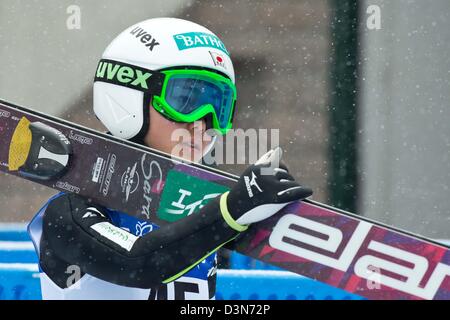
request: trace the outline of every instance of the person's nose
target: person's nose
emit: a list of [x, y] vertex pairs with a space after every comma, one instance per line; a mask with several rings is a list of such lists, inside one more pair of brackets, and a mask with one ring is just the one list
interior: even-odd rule
[[192, 132], [198, 132], [203, 133], [206, 129], [206, 123], [205, 119], [202, 119], [188, 124], [188, 130]]

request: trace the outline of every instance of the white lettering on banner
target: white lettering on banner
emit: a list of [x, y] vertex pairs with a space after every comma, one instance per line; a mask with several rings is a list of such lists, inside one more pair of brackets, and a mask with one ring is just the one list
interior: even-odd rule
[[[292, 214], [287, 214], [278, 221], [269, 238], [269, 244], [274, 248], [344, 272], [347, 272], [372, 227], [370, 223], [360, 221], [339, 257], [335, 258], [286, 242], [286, 239], [291, 239], [328, 252], [335, 254], [342, 243], [343, 239], [342, 231], [337, 228], [315, 221]], [[405, 261], [414, 266], [412, 268], [371, 255], [365, 255], [358, 258], [354, 268], [355, 274], [362, 278], [372, 281], [376, 279], [379, 284], [388, 286], [397, 290], [425, 299], [433, 299], [446, 277], [450, 275], [450, 266], [439, 262], [424, 288], [420, 288], [420, 283], [428, 270], [429, 264], [425, 257], [372, 240], [366, 249], [375, 251], [391, 257]], [[292, 229], [294, 225], [325, 235], [325, 239], [316, 236]], [[380, 270], [385, 270], [400, 276], [398, 279], [380, 273]], [[380, 289], [379, 285], [369, 289]], [[404, 282], [400, 277], [407, 278]]]

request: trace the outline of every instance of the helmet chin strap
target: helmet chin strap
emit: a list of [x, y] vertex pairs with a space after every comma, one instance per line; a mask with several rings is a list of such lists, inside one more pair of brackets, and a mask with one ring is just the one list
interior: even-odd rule
[[138, 135], [130, 139], [127, 139], [130, 141], [141, 145], [146, 146], [146, 145], [144, 141], [145, 136], [141, 135]]

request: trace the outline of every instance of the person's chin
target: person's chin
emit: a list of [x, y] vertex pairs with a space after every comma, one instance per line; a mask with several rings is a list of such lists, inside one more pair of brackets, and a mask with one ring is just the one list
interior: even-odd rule
[[203, 157], [203, 154], [201, 150], [198, 150], [196, 149], [192, 151], [193, 156], [194, 154], [194, 159], [192, 161], [196, 163], [200, 163]]
[[[202, 159], [203, 155], [202, 151], [201, 149], [196, 147], [186, 146], [181, 151], [179, 155], [175, 155], [185, 160], [196, 163], [200, 163]], [[184, 152], [188, 150], [191, 152]]]

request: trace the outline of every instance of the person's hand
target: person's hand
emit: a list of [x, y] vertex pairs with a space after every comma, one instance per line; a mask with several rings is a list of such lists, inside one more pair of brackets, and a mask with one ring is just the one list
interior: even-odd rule
[[220, 207], [223, 215], [228, 224], [238, 231], [244, 231], [249, 224], [261, 221], [270, 217], [291, 202], [304, 199], [312, 195], [312, 190], [297, 183], [289, 173], [287, 167], [280, 162], [282, 152], [280, 148], [277, 148], [268, 152], [264, 155], [254, 164], [248, 167], [243, 173], [239, 179], [237, 184], [228, 192], [222, 195], [220, 201]]

